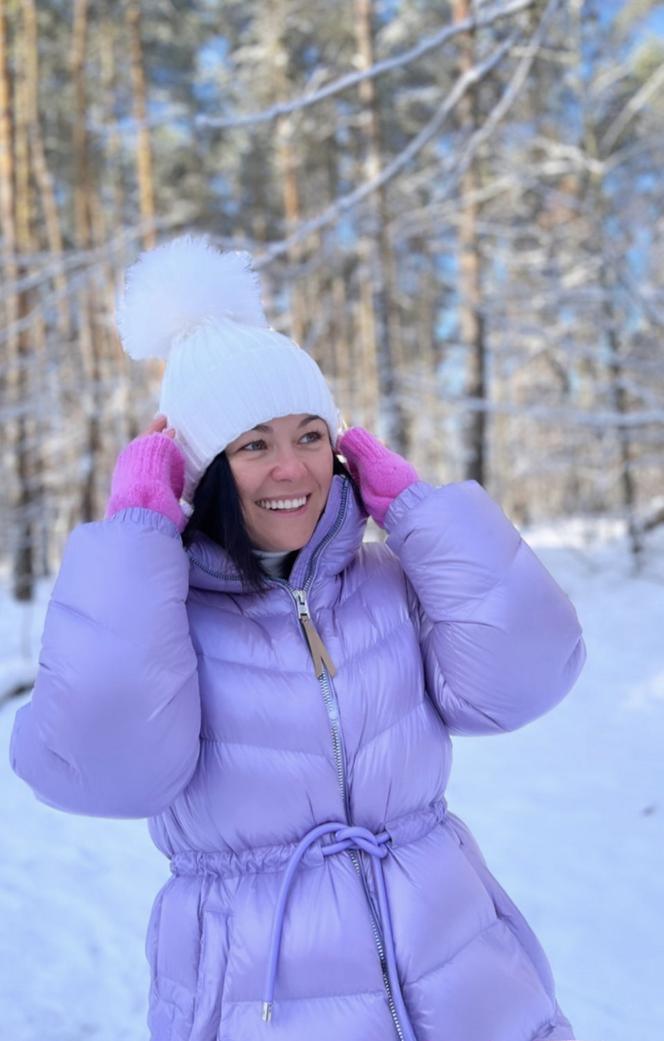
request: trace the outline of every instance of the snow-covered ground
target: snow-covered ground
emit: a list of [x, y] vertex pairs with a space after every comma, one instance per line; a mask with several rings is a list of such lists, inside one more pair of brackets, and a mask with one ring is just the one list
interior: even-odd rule
[[[574, 602], [584, 629], [590, 658], [573, 693], [551, 714], [512, 735], [455, 740], [455, 763], [449, 793], [450, 808], [465, 819], [478, 838], [493, 871], [530, 921], [551, 959], [562, 1005], [582, 1041], [663, 1041], [664, 1024], [664, 530], [650, 535], [642, 577], [632, 578], [625, 542], [616, 524], [576, 521], [522, 532]], [[8, 768], [7, 749], [14, 711], [23, 698], [0, 705], [0, 967], [0, 1036], [8, 1041], [136, 1041], [146, 1038], [147, 969], [142, 939], [153, 895], [168, 876], [168, 864], [151, 846], [144, 822], [94, 820], [57, 813], [40, 804]], [[0, 692], [33, 666], [49, 590], [44, 584], [36, 608], [19, 608], [8, 601], [0, 575]]]

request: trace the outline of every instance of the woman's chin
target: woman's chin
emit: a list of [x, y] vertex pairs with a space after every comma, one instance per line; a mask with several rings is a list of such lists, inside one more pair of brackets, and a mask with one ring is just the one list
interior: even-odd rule
[[291, 534], [260, 531], [254, 531], [251, 535], [251, 540], [253, 547], [265, 552], [293, 552], [298, 551], [304, 547], [310, 539], [312, 532], [304, 533], [300, 535], [296, 533]]
[[296, 522], [292, 513], [290, 517], [278, 517], [258, 518], [260, 522], [252, 524], [249, 532], [252, 543], [255, 547], [264, 551], [279, 552], [288, 552], [297, 551], [303, 548], [311, 537], [318, 521], [318, 515], [312, 522], [311, 511], [305, 508]]

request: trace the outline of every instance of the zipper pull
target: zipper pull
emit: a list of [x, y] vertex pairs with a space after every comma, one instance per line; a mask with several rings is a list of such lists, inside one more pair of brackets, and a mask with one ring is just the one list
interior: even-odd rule
[[305, 589], [293, 590], [293, 594], [298, 610], [298, 619], [302, 626], [313, 662], [317, 678], [322, 678], [324, 673], [323, 666], [327, 667], [328, 673], [333, 677], [336, 673], [336, 668], [310, 616], [307, 598]]

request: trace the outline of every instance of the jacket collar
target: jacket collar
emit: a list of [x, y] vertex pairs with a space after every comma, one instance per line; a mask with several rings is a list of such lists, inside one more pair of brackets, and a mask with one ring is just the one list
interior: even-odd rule
[[[291, 570], [289, 585], [295, 588], [309, 587], [318, 579], [339, 574], [351, 561], [362, 541], [366, 525], [367, 515], [356, 492], [353, 482], [343, 475], [334, 474], [325, 508], [308, 543], [299, 551]], [[242, 592], [242, 585], [238, 570], [226, 551], [202, 533], [198, 533], [187, 550], [190, 562], [190, 587], [237, 594]]]

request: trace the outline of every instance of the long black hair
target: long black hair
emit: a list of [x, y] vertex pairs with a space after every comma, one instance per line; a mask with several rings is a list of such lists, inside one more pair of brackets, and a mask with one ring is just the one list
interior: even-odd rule
[[[182, 534], [182, 541], [185, 548], [191, 544], [197, 532], [201, 532], [224, 549], [237, 567], [244, 586], [249, 591], [263, 593], [268, 589], [267, 574], [261, 565], [249, 537], [242, 512], [239, 494], [226, 453], [222, 451], [209, 464], [194, 492], [193, 511]], [[333, 473], [351, 477], [348, 471], [337, 455], [333, 453]], [[293, 560], [297, 551], [292, 554]]]

